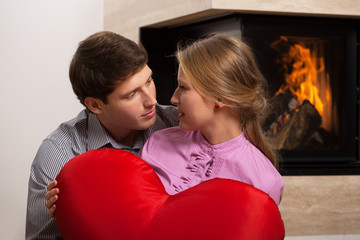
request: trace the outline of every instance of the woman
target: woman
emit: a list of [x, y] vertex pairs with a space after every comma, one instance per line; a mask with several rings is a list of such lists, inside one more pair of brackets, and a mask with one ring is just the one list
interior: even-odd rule
[[[283, 179], [276, 169], [277, 156], [268, 140], [264, 136], [261, 127], [262, 120], [267, 110], [268, 103], [266, 97], [266, 81], [258, 68], [253, 54], [249, 46], [237, 38], [222, 34], [212, 34], [206, 38], [199, 40], [184, 48], [179, 47], [176, 56], [179, 62], [178, 79], [178, 86], [173, 95], [171, 102], [178, 107], [180, 122], [179, 127], [165, 129], [153, 133], [139, 153], [140, 157], [149, 163], [157, 173], [169, 194], [175, 194], [200, 183], [215, 178], [226, 178], [240, 181], [250, 184], [268, 194], [278, 204], [280, 203], [284, 185]], [[49, 192], [45, 195], [48, 200], [49, 215], [54, 216], [55, 206], [58, 190], [55, 182], [48, 185]]]
[[196, 42], [185, 48], [179, 48], [176, 55], [179, 62], [178, 79], [178, 87], [174, 93], [171, 102], [178, 107], [180, 122], [180, 126], [155, 132], [148, 140], [138, 155], [145, 160], [153, 167], [160, 177], [168, 193], [174, 194], [205, 181], [216, 177], [233, 179], [248, 183], [267, 193], [279, 204], [282, 196], [284, 183], [282, 178], [276, 169], [276, 154], [262, 132], [261, 125], [261, 120], [267, 108], [267, 101], [265, 97], [266, 81], [257, 66], [251, 49], [243, 42], [235, 38], [220, 34], [214, 34], [207, 38]]

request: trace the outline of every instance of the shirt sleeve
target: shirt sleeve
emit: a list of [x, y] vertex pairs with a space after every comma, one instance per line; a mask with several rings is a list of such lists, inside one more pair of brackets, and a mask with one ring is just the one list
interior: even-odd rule
[[48, 210], [45, 206], [46, 200], [44, 196], [47, 191], [46, 187], [51, 181], [55, 180], [56, 177], [65, 163], [73, 157], [70, 153], [63, 150], [47, 138], [41, 145], [36, 155], [31, 167], [28, 189], [27, 209], [26, 220], [26, 240], [35, 239], [62, 239], [56, 223], [55, 219], [48, 216]]
[[161, 171], [161, 168], [157, 166], [156, 161], [156, 153], [160, 152], [163, 150], [160, 148], [157, 149], [160, 151], [154, 151], [154, 143], [156, 146], [156, 140], [154, 140], [154, 138], [156, 134], [154, 133], [146, 142], [140, 151], [139, 151], [137, 155], [144, 160], [153, 168], [154, 168], [155, 171], [159, 176], [158, 172]]
[[157, 107], [157, 113], [159, 117], [163, 120], [167, 127], [171, 127], [178, 126], [179, 124], [179, 114], [177, 110], [177, 107], [170, 105], [162, 105], [158, 104]]
[[270, 188], [268, 193], [271, 198], [275, 201], [277, 205], [279, 205], [281, 201], [284, 189], [284, 182], [281, 176], [279, 174], [279, 176], [274, 183], [271, 188]]
[[138, 156], [148, 163], [154, 170], [156, 174], [157, 174], [166, 190], [170, 187], [171, 183], [171, 179], [169, 175], [170, 173], [167, 167], [162, 164], [164, 163], [160, 160], [164, 158], [163, 157], [165, 152], [164, 149], [169, 149], [166, 145], [167, 142], [163, 143], [162, 138], [163, 136], [162, 131], [159, 131], [150, 136], [150, 137], [146, 142], [141, 150], [139, 151]]

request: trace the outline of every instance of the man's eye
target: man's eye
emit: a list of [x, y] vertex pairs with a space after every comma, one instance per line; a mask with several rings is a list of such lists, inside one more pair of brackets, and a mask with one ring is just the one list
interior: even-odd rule
[[153, 82], [153, 78], [151, 76], [146, 83], [146, 85], [148, 85], [152, 83]]
[[126, 97], [129, 99], [133, 97], [134, 97], [135, 93], [136, 92], [133, 92]]

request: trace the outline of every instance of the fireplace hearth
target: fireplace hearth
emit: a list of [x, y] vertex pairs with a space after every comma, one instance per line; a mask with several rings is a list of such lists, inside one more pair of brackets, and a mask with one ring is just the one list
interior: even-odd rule
[[243, 39], [249, 43], [254, 50], [261, 70], [269, 82], [270, 91], [272, 96], [273, 110], [264, 125], [264, 131], [275, 141], [282, 158], [280, 166], [280, 170], [283, 175], [303, 175], [360, 174], [359, 143], [359, 53], [360, 21], [356, 19], [338, 19], [240, 14], [235, 13], [230, 15], [183, 25], [159, 28], [141, 28], [140, 35], [140, 40], [149, 53], [149, 65], [152, 69], [157, 89], [158, 102], [164, 104], [170, 104], [170, 98], [177, 85], [176, 76], [177, 64], [173, 56], [178, 42], [196, 39], [210, 32], [224, 32]]

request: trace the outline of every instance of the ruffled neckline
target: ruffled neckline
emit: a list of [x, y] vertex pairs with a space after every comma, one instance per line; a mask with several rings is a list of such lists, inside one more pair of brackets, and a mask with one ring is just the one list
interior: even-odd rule
[[209, 148], [211, 148], [216, 151], [220, 151], [225, 148], [226, 148], [226, 151], [233, 148], [237, 148], [243, 145], [243, 143], [247, 142], [243, 132], [239, 135], [236, 137], [225, 142], [213, 145], [210, 144], [205, 138], [200, 131], [197, 131], [196, 134], [198, 139], [200, 150], [206, 151]]
[[172, 191], [170, 191], [170, 194], [174, 194], [182, 191], [198, 184], [206, 180], [209, 180], [218, 176], [222, 166], [225, 159], [226, 158], [222, 157], [225, 152], [229, 152], [234, 148], [238, 148], [242, 147], [242, 143], [246, 141], [243, 133], [236, 137], [228, 141], [219, 144], [211, 145], [205, 138], [200, 131], [195, 132], [194, 141], [198, 143], [198, 150], [195, 150], [190, 153], [190, 159], [183, 173], [178, 180], [172, 186]]

